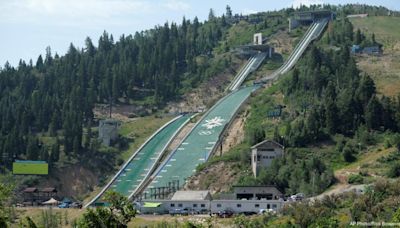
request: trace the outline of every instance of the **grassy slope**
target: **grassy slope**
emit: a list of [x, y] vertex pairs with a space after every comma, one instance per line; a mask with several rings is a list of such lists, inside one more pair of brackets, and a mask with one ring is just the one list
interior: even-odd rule
[[129, 149], [125, 150], [122, 155], [123, 159], [126, 160], [131, 156], [133, 152], [141, 146], [147, 139], [149, 137], [158, 129], [173, 118], [173, 116], [164, 117], [162, 118], [158, 118], [154, 116], [148, 116], [146, 117], [138, 118], [132, 121], [127, 122], [122, 124], [121, 128], [119, 129], [119, 133], [126, 138], [133, 139], [133, 142], [129, 144]]
[[394, 96], [398, 94], [400, 90], [400, 62], [398, 61], [400, 57], [400, 27], [398, 26], [400, 23], [400, 18], [396, 17], [392, 17], [378, 16], [380, 17], [357, 18], [351, 19], [355, 30], [359, 28], [363, 32], [368, 36], [370, 36], [374, 33], [377, 41], [383, 45], [384, 56], [380, 57], [375, 57], [371, 56], [358, 58], [358, 64], [360, 69], [373, 77], [377, 86], [378, 92], [388, 96]]
[[[148, 138], [158, 129], [173, 118], [172, 116], [160, 118], [153, 116], [148, 116], [146, 117], [140, 117], [128, 122], [122, 123], [122, 124], [119, 130], [119, 134], [131, 140], [127, 149], [123, 151], [121, 156], [125, 163], [129, 158]], [[98, 194], [102, 189], [102, 187], [95, 187], [94, 191], [93, 191], [86, 197], [85, 202], [87, 202]], [[108, 179], [109, 181], [115, 174], [111, 174]]]

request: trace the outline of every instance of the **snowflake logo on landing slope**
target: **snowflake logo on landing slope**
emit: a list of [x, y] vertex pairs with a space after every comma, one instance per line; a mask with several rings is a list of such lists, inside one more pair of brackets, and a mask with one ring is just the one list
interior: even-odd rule
[[202, 125], [202, 126], [208, 128], [206, 129], [211, 129], [215, 127], [222, 126], [222, 125], [225, 120], [218, 116], [211, 119], [207, 120], [204, 121], [207, 123], [203, 124]]

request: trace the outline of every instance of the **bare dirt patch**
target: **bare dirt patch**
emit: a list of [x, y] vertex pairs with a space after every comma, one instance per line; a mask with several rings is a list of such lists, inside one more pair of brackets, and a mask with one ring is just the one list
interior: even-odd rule
[[230, 127], [227, 131], [225, 139], [222, 144], [222, 154], [227, 152], [233, 147], [237, 145], [243, 141], [244, 139], [244, 131], [245, 117], [241, 116], [240, 116], [236, 118], [235, 119]]
[[227, 192], [232, 184], [236, 182], [238, 176], [234, 168], [232, 163], [217, 162], [217, 163], [204, 169], [198, 173], [194, 176], [190, 177], [186, 186], [185, 185], [185, 189], [196, 190], [203, 190], [207, 189], [213, 194], [223, 192]]
[[270, 40], [271, 41], [267, 42], [275, 48], [275, 52], [279, 53], [283, 55], [288, 55], [292, 52], [293, 48], [293, 45], [294, 41], [298, 38], [290, 36], [287, 31], [281, 31], [281, 30], [279, 31], [273, 35], [272, 35]]
[[42, 180], [37, 187], [41, 188], [48, 187], [56, 187], [59, 196], [74, 198], [85, 195], [89, 192], [93, 190], [94, 186], [97, 186], [99, 182], [99, 174], [92, 171], [78, 163], [75, 164], [56, 169], [52, 169], [52, 173], [51, 177]]
[[361, 71], [366, 73], [372, 77], [376, 85], [378, 93], [388, 96], [397, 96], [400, 90], [400, 63], [398, 60], [400, 57], [400, 51], [396, 51], [396, 53], [385, 54], [382, 56], [365, 56], [357, 57], [357, 63], [358, 67]]
[[371, 16], [367, 18], [355, 18], [351, 20], [355, 30], [360, 29], [369, 38], [374, 32], [377, 42], [383, 45], [383, 56], [364, 56], [356, 58], [360, 70], [370, 75], [374, 80], [376, 84], [378, 93], [388, 96], [396, 96], [400, 90], [400, 64], [399, 60], [400, 56], [400, 30], [398, 26], [400, 19], [395, 17], [377, 16], [378, 17]]
[[202, 83], [199, 87], [192, 90], [184, 95], [181, 100], [177, 101], [169, 102], [166, 109], [169, 113], [190, 112], [195, 112], [204, 110], [210, 107], [219, 99], [224, 95], [226, 88], [235, 76], [241, 65], [243, 65], [244, 61], [234, 57], [233, 56], [231, 65], [221, 73], [218, 74], [206, 81]]

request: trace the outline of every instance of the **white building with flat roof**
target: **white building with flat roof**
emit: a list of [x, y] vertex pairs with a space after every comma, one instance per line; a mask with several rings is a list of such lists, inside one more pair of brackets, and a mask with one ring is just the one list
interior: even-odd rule
[[[261, 189], [256, 189], [250, 186], [258, 194], [262, 194], [263, 191], [267, 191], [272, 194], [272, 198], [268, 197], [257, 199], [257, 197], [250, 199], [212, 199], [211, 195], [208, 190], [202, 191], [177, 191], [171, 199], [166, 200], [162, 199], [158, 200], [157, 199], [145, 200], [137, 203], [137, 207], [141, 213], [150, 214], [156, 213], [159, 214], [167, 214], [173, 211], [177, 211], [185, 209], [191, 213], [215, 214], [221, 211], [229, 209], [236, 213], [257, 213], [262, 209], [270, 209], [277, 212], [282, 208], [285, 202], [282, 198], [277, 199], [274, 195], [279, 195], [279, 190], [277, 191], [269, 186], [261, 186]], [[243, 191], [243, 189], [239, 189], [238, 191]]]

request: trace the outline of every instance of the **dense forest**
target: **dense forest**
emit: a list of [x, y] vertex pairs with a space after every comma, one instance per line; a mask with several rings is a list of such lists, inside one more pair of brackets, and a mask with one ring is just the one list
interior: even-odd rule
[[[96, 48], [90, 38], [86, 38], [84, 48], [79, 50], [71, 44], [65, 56], [52, 55], [50, 47], [46, 49], [46, 55], [38, 57], [35, 64], [31, 61], [27, 63], [21, 60], [17, 68], [13, 68], [7, 62], [0, 72], [0, 154], [1, 164], [9, 165], [12, 160], [24, 158], [35, 160], [58, 160], [60, 145], [67, 155], [79, 155], [85, 146], [85, 152], [91, 145], [90, 139], [91, 135], [90, 127], [93, 116], [94, 103], [127, 102], [131, 100], [146, 99], [153, 105], [159, 105], [178, 96], [182, 88], [191, 88], [209, 77], [207, 60], [199, 63], [196, 58], [200, 56], [212, 57], [212, 50], [219, 42], [226, 29], [230, 26], [224, 17], [216, 17], [211, 10], [209, 20], [203, 23], [199, 22], [197, 18], [191, 21], [184, 18], [180, 26], [174, 23], [157, 26], [153, 29], [126, 36], [121, 36], [117, 42], [106, 32], [100, 37]], [[51, 136], [60, 135], [59, 140], [50, 148], [45, 148], [35, 135], [43, 131]], [[83, 139], [83, 126], [88, 126], [88, 136]]]
[[[361, 149], [377, 140], [376, 134], [385, 133], [396, 136], [391, 144], [396, 146], [397, 151], [377, 160], [382, 164], [393, 164], [388, 174], [392, 179], [400, 175], [400, 97], [386, 97], [377, 93], [374, 82], [369, 75], [361, 74], [349, 49], [353, 44], [368, 45], [378, 45], [373, 34], [370, 38], [359, 31], [354, 32], [351, 23], [344, 17], [348, 14], [366, 13], [377, 16], [390, 15], [399, 17], [399, 13], [385, 8], [356, 4], [340, 6], [324, 5], [303, 6], [298, 9], [288, 8], [277, 12], [259, 13], [247, 16], [233, 15], [229, 7], [223, 17], [216, 17], [211, 9], [207, 22], [199, 22], [197, 18], [191, 20], [183, 19], [181, 24], [169, 23], [133, 35], [121, 36], [117, 42], [107, 31], [100, 37], [97, 46], [87, 37], [84, 49], [78, 49], [72, 43], [65, 56], [53, 55], [48, 47], [45, 55], [27, 63], [21, 60], [16, 68], [7, 63], [0, 70], [0, 162], [1, 172], [8, 168], [14, 159], [46, 160], [51, 164], [59, 159], [61, 151], [69, 157], [84, 157], [88, 159], [100, 148], [98, 142], [92, 139], [93, 110], [95, 103], [129, 103], [139, 100], [153, 106], [162, 106], [167, 101], [178, 98], [184, 92], [213, 76], [208, 60], [212, 59], [216, 47], [222, 45], [222, 52], [227, 52], [230, 48], [225, 36], [228, 29], [242, 19], [254, 24], [254, 30], [269, 27], [267, 16], [272, 13], [276, 24], [282, 23], [282, 19], [297, 11], [328, 9], [336, 11], [338, 20], [330, 24], [323, 39], [311, 46], [294, 69], [269, 89], [254, 94], [250, 100], [250, 110], [246, 115], [244, 142], [229, 152], [198, 167], [200, 169], [214, 162], [234, 162], [239, 169], [238, 173], [248, 170], [250, 162], [249, 147], [270, 135], [286, 147], [286, 156], [275, 159], [271, 167], [261, 171], [258, 178], [253, 178], [249, 171], [239, 179], [239, 184], [274, 184], [287, 194], [303, 192], [307, 195], [315, 195], [327, 189], [334, 181], [330, 154], [339, 154], [344, 162], [352, 163]], [[400, 221], [399, 198], [399, 182], [380, 181], [365, 189], [365, 194], [348, 193], [311, 202], [301, 202], [285, 207], [280, 215], [268, 214], [247, 219], [240, 216], [233, 220], [240, 227], [266, 227], [299, 225], [303, 227], [337, 227], [340, 220], [367, 221]], [[0, 225], [6, 227], [18, 219], [10, 206], [15, 176], [0, 176]], [[100, 215], [104, 208], [100, 208], [96, 213], [90, 210], [83, 217], [81, 222], [92, 222], [96, 224], [103, 219]], [[316, 153], [311, 147], [321, 142], [335, 143], [334, 151]], [[268, 120], [267, 113], [279, 108], [284, 110], [279, 120]], [[135, 215], [130, 209], [124, 220], [125, 224]], [[46, 143], [43, 135], [56, 139], [53, 144]], [[101, 172], [107, 169], [107, 162], [103, 162]], [[108, 221], [114, 222], [112, 212]], [[104, 161], [110, 160], [104, 152]], [[40, 218], [45, 222], [46, 213]], [[120, 203], [125, 201], [117, 196]], [[280, 94], [283, 100], [276, 99]]]
[[[332, 167], [339, 164], [332, 164], [331, 157], [340, 154], [339, 163], [353, 162], [362, 149], [377, 142], [377, 134], [385, 132], [397, 133], [400, 129], [400, 97], [387, 97], [377, 93], [374, 82], [369, 75], [360, 72], [357, 67], [355, 59], [350, 52], [350, 48], [353, 44], [378, 45], [373, 34], [367, 37], [358, 30], [354, 32], [352, 24], [344, 16], [330, 23], [324, 36], [318, 43], [312, 45], [293, 70], [282, 78], [277, 85], [253, 97], [251, 101], [250, 117], [245, 122], [246, 141], [247, 145], [253, 145], [265, 139], [267, 135], [279, 142], [286, 147], [286, 156], [274, 160], [271, 167], [261, 171], [259, 177], [244, 176], [239, 180], [239, 184], [273, 184], [279, 187], [287, 194], [302, 192], [308, 195], [313, 195], [322, 192], [334, 182]], [[337, 144], [333, 151], [329, 153], [315, 153], [308, 148], [322, 142]], [[283, 110], [280, 120], [275, 126], [273, 121], [266, 121], [266, 114], [277, 109]], [[398, 165], [391, 168], [391, 176], [395, 177], [400, 169]], [[281, 94], [284, 98], [281, 104], [274, 99], [274, 94]], [[400, 145], [399, 137], [394, 137], [390, 144]]]

